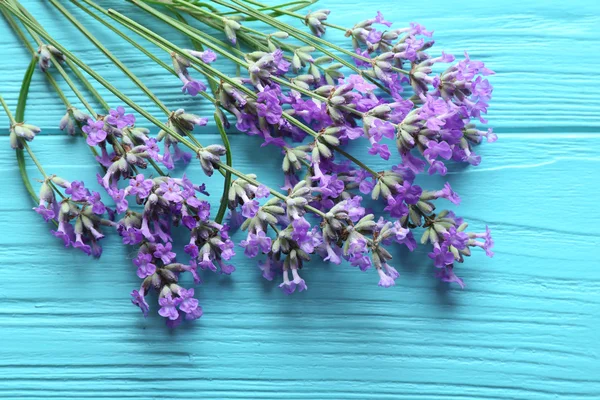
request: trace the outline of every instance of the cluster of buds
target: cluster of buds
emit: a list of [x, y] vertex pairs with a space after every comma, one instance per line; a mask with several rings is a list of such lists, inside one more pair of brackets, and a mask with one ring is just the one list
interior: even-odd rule
[[35, 137], [42, 130], [38, 127], [30, 124], [22, 123], [15, 123], [10, 126], [9, 133], [9, 139], [11, 148], [16, 149], [23, 149], [23, 144], [22, 140], [28, 141], [32, 141]]
[[65, 60], [63, 53], [58, 50], [58, 49], [51, 45], [45, 44], [41, 44], [38, 49], [38, 64], [40, 69], [45, 73], [50, 67], [53, 56], [57, 62], [64, 62]]

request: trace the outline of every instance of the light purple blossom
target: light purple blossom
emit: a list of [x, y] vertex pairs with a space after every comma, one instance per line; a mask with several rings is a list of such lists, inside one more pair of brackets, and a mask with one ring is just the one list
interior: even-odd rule
[[104, 129], [104, 121], [95, 121], [91, 119], [88, 119], [87, 124], [82, 127], [82, 131], [87, 134], [86, 142], [91, 146], [95, 146], [99, 144], [105, 140], [107, 136], [107, 132]]
[[163, 297], [159, 299], [159, 304], [161, 307], [158, 312], [161, 316], [169, 319], [170, 320], [175, 320], [179, 317], [179, 313], [177, 307], [181, 302], [181, 298], [173, 298], [170, 292]]
[[109, 112], [109, 116], [106, 117], [106, 121], [110, 124], [114, 126], [119, 129], [122, 129], [128, 126], [133, 126], [135, 123], [135, 116], [132, 114], [125, 114], [125, 110], [123, 106], [119, 106], [115, 109], [111, 109]]

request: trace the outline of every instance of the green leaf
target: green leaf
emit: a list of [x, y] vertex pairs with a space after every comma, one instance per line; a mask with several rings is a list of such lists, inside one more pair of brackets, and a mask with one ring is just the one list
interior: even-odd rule
[[27, 98], [32, 78], [37, 62], [37, 58], [33, 57], [25, 73], [22, 83], [19, 95], [15, 116], [16, 122], [24, 122], [24, 115], [26, 106]]
[[[215, 218], [215, 222], [222, 223], [227, 208], [228, 198], [228, 192], [231, 185], [231, 172], [227, 171], [225, 175], [225, 179], [224, 183], [223, 192], [219, 209], [216, 217]], [[214, 116], [215, 121], [220, 134], [224, 145], [226, 149], [226, 163], [228, 166], [232, 166], [232, 157], [230, 145], [228, 138], [222, 123], [221, 119], [217, 113], [215, 113]]]
[[[28, 94], [32, 78], [37, 62], [36, 57], [33, 57], [25, 73], [22, 83], [19, 95], [15, 116], [16, 122], [23, 122]], [[26, 170], [25, 160], [24, 158], [23, 149], [16, 149], [16, 155], [20, 174], [26, 189], [36, 204], [39, 203], [39, 199], [35, 191], [32, 186]]]

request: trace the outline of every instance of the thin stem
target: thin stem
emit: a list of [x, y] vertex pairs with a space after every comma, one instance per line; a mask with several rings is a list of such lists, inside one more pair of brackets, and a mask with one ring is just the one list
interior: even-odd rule
[[[306, 17], [291, 11], [283, 9], [280, 9], [279, 12], [286, 15], [305, 21]], [[259, 11], [263, 11], [268, 9], [272, 7], [268, 7], [264, 4], [254, 0], [246, 0], [247, 2], [255, 5], [261, 7], [256, 10]], [[322, 21], [321, 23], [326, 26], [346, 32], [348, 29], [343, 27], [326, 21]]]
[[[76, 0], [70, 0], [71, 2], [82, 10], [116, 34], [130, 44], [140, 51], [153, 61], [168, 71], [175, 75], [176, 75], [175, 71], [171, 67], [147, 50], [142, 46], [130, 37], [94, 13], [90, 10], [86, 8], [80, 3]], [[100, 12], [105, 13], [104, 9], [99, 6], [93, 2], [89, 2], [85, 0], [83, 0], [84, 2]]]
[[4, 9], [0, 9], [0, 11], [17, 36], [20, 38], [23, 43], [32, 54], [36, 54], [36, 50], [33, 47], [29, 42], [22, 31], [10, 16]]
[[[138, 43], [130, 38], [124, 33], [113, 25], [99, 17], [84, 7], [76, 0], [71, 0], [71, 2], [95, 18], [121, 37], [126, 38], [129, 43], [148, 57], [176, 77], [177, 75], [174, 69], [155, 56]], [[116, 20], [109, 12], [96, 4], [92, 1], [88, 0], [81, 0], [98, 11], [103, 14], [114, 20]], [[148, 38], [144, 35], [137, 31], [134, 32], [154, 44], [162, 50], [168, 53], [172, 52], [168, 48]], [[215, 105], [216, 100], [204, 92], [199, 92], [203, 97]], [[123, 23], [117, 20], [119, 22], [123, 25]]]
[[[89, 82], [85, 77], [73, 63], [68, 59], [66, 59], [66, 63], [79, 80], [94, 97], [107, 112], [110, 108], [108, 105], [97, 91]], [[17, 3], [18, 9], [24, 16], [37, 25], [43, 30], [43, 26], [28, 12], [26, 8], [19, 3]], [[28, 28], [30, 27], [25, 26], [26, 30], [28, 31], [35, 41], [41, 45], [42, 43], [38, 36], [33, 32]], [[49, 80], [53, 79], [47, 71], [47, 73]]]
[[94, 118], [97, 118], [97, 114], [94, 109], [87, 101], [83, 95], [76, 86], [74, 82], [70, 78], [67, 73], [61, 65], [59, 61], [51, 54], [50, 58], [53, 64], [56, 68], [59, 73], [63, 78], [72, 91]]
[[103, 53], [149, 97], [166, 115], [170, 115], [170, 111], [135, 75], [98, 40], [73, 16], [60, 4], [55, 0], [49, 0], [75, 27]]
[[[285, 14], [287, 10], [283, 9], [286, 7], [298, 5], [302, 5], [302, 8], [306, 7], [315, 3], [317, 1], [297, 0], [287, 2], [269, 6], [253, 1], [247, 1], [250, 3], [260, 6], [259, 11], [266, 11], [275, 10], [279, 13]], [[236, 14], [238, 11], [231, 11], [229, 12], [224, 12], [218, 14], [220, 15], [229, 15]], [[300, 9], [299, 7], [295, 9]]]
[[34, 153], [30, 148], [27, 142], [23, 140], [22, 144], [24, 148], [28, 153], [30, 157], [44, 178], [47, 179], [48, 177], [41, 164], [37, 158]]
[[4, 100], [2, 96], [0, 96], [0, 103], [4, 109], [9, 119], [10, 123], [11, 126], [15, 124], [16, 124], [16, 122], [11, 111], [10, 110], [8, 106]]
[[37, 205], [39, 202], [39, 198], [36, 193], [31, 184], [28, 174], [27, 174], [25, 162], [23, 150], [17, 147], [16, 152], [17, 161], [21, 178], [25, 187], [27, 191]]

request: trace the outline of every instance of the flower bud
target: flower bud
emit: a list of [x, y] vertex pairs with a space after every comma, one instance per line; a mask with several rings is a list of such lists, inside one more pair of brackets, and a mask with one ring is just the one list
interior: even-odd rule
[[237, 41], [237, 38], [236, 33], [241, 27], [241, 25], [237, 22], [231, 19], [225, 18], [223, 19], [224, 23], [224, 31], [226, 36], [230, 41], [231, 43], [235, 45]]

